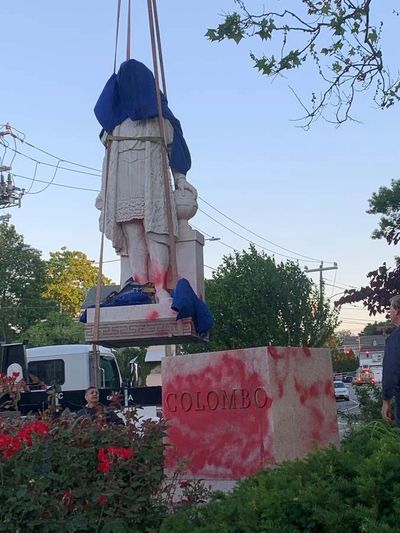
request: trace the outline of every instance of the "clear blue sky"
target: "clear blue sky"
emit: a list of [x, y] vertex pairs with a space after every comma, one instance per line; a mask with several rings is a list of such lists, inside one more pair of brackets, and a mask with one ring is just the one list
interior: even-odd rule
[[[170, 0], [158, 3], [170, 107], [181, 122], [192, 156], [193, 165], [188, 177], [204, 200], [247, 228], [283, 247], [326, 263], [336, 261], [340, 269], [325, 274], [328, 297], [351, 285], [357, 287], [367, 282], [366, 273], [386, 261], [392, 266], [396, 251], [383, 242], [371, 240], [370, 235], [379, 219], [366, 213], [369, 196], [380, 187], [399, 177], [398, 107], [385, 112], [373, 108], [371, 94], [360, 95], [354, 112], [362, 124], [348, 123], [339, 128], [320, 121], [308, 131], [297, 128], [292, 120], [301, 116], [301, 110], [288, 85], [308, 98], [316, 78], [307, 70], [272, 82], [252, 69], [248, 51], [257, 46], [244, 40], [238, 47], [232, 42], [212, 45], [203, 34], [219, 22], [221, 13], [233, 9], [233, 0], [190, 2]], [[101, 167], [103, 151], [98, 138], [99, 128], [92, 109], [113, 67], [116, 1], [72, 0], [68, 2], [12, 0], [1, 4], [0, 124], [7, 122], [25, 134], [27, 141], [59, 157], [97, 168]], [[44, 257], [63, 246], [85, 252], [91, 259], [98, 260], [100, 237], [94, 192], [51, 186], [39, 193], [45, 184], [35, 182], [20, 208], [9, 209], [12, 221], [27, 243], [42, 251]], [[205, 243], [205, 264], [216, 268], [232, 247], [242, 251], [249, 243], [199, 212], [192, 222], [199, 229], [222, 240]], [[145, 0], [133, 1], [132, 56], [151, 66], [150, 45]], [[99, 177], [58, 170], [54, 183], [90, 189], [99, 189]], [[246, 238], [275, 252], [276, 259], [282, 259], [278, 252], [297, 257], [247, 233], [200, 201], [199, 207]], [[369, 319], [360, 304], [356, 307], [345, 306], [342, 327], [358, 332]], [[397, 19], [385, 25], [385, 49], [396, 71]], [[32, 178], [35, 168], [33, 162], [17, 154], [13, 162], [13, 173]], [[18, 149], [42, 162], [57, 162], [21, 144]], [[35, 177], [49, 182], [55, 169], [39, 165]], [[119, 277], [118, 263], [107, 263], [105, 273], [117, 281]], [[124, 59], [125, 29], [122, 25], [119, 62]], [[106, 246], [105, 261], [117, 258], [110, 245]], [[16, 186], [30, 188], [31, 181], [16, 177]], [[12, 152], [5, 153], [4, 164], [9, 164]], [[250, 1], [256, 12], [262, 2]], [[385, 7], [389, 13], [395, 2], [388, 1]], [[314, 268], [319, 263], [303, 262], [299, 263]]]

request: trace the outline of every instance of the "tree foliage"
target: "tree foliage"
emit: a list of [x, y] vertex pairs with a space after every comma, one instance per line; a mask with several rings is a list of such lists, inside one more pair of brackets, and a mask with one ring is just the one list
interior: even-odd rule
[[386, 318], [390, 318], [388, 312], [390, 305], [390, 298], [395, 295], [400, 293], [400, 266], [392, 270], [384, 264], [375, 270], [368, 273], [367, 276], [370, 280], [369, 286], [361, 287], [361, 289], [352, 289], [346, 290], [344, 295], [334, 304], [338, 306], [348, 303], [355, 303], [363, 300], [363, 306], [368, 309], [370, 315], [387, 312]]
[[368, 323], [360, 333], [361, 336], [365, 336], [380, 335], [384, 334], [388, 332], [388, 330], [392, 328], [390, 321], [384, 321], [376, 322], [376, 321], [373, 323]]
[[79, 344], [85, 342], [83, 324], [75, 321], [68, 315], [64, 313], [52, 312], [44, 319], [37, 322], [22, 332], [19, 336], [19, 340], [27, 341], [29, 347], [44, 346], [62, 344]]
[[342, 351], [336, 350], [331, 351], [333, 371], [339, 373], [346, 372], [351, 372], [356, 371], [359, 366], [359, 362], [353, 351], [346, 353]]
[[[64, 246], [60, 251], [50, 253], [50, 258], [47, 264], [48, 276], [49, 280], [45, 292], [45, 296], [57, 302], [61, 311], [66, 313], [73, 317], [77, 316], [81, 309], [83, 301], [89, 289], [97, 284], [98, 274], [98, 269], [88, 257], [83, 252], [67, 250]], [[111, 280], [102, 275], [102, 285], [111, 284]]]
[[46, 285], [46, 264], [41, 258], [41, 253], [24, 242], [23, 236], [18, 234], [14, 226], [3, 222], [0, 226], [0, 340], [11, 342], [19, 331], [24, 330], [37, 320], [46, 316], [49, 311], [54, 310], [55, 306], [48, 298], [43, 297], [43, 292]]
[[207, 303], [215, 319], [215, 325], [211, 332], [210, 343], [202, 347], [188, 347], [189, 351], [230, 349], [272, 345], [279, 346], [322, 346], [324, 342], [333, 332], [337, 322], [335, 313], [331, 311], [326, 301], [321, 308], [319, 295], [313, 283], [295, 262], [289, 262], [276, 264], [275, 260], [251, 246], [249, 250], [224, 257], [222, 264], [206, 284]]
[[391, 180], [391, 187], [380, 187], [377, 193], [374, 192], [369, 200], [369, 205], [370, 207], [367, 213], [372, 214], [378, 214], [382, 215], [379, 222], [379, 227], [375, 229], [371, 238], [378, 239], [384, 238], [390, 244], [397, 244], [400, 239], [400, 180]]
[[[271, 10], [264, 10], [253, 14], [248, 6], [255, 2], [240, 0], [234, 0], [237, 10], [224, 15], [224, 21], [216, 27], [208, 30], [205, 36], [212, 41], [232, 40], [238, 44], [247, 38], [266, 49], [265, 54], [249, 53], [254, 65], [262, 74], [269, 76], [277, 76], [311, 63], [322, 80], [322, 89], [320, 93], [313, 92], [309, 103], [300, 102], [304, 110], [303, 124], [308, 126], [320, 116], [339, 124], [351, 118], [350, 114], [356, 93], [371, 89], [374, 101], [381, 109], [389, 108], [399, 100], [400, 82], [398, 77], [393, 79], [388, 68], [384, 63], [381, 41], [383, 22], [377, 19], [372, 8], [380, 0], [292, 0], [267, 2]], [[334, 116], [327, 115], [328, 104], [334, 109]], [[394, 16], [399, 14], [393, 9]]]
[[[369, 286], [365, 286], [358, 289], [354, 289], [346, 290], [344, 295], [334, 304], [338, 306], [347, 303], [355, 303], [361, 300], [372, 316], [389, 310], [391, 297], [400, 293], [400, 267], [399, 258], [396, 258], [397, 266], [393, 269], [387, 267], [386, 263], [367, 274], [369, 280]], [[396, 244], [400, 239], [400, 180], [392, 180], [390, 188], [386, 187], [381, 187], [377, 193], [373, 193], [369, 201], [370, 208], [367, 212], [370, 214], [378, 214], [382, 215], [378, 227], [372, 234], [372, 238], [384, 238], [388, 244]], [[390, 318], [387, 312], [386, 318]]]

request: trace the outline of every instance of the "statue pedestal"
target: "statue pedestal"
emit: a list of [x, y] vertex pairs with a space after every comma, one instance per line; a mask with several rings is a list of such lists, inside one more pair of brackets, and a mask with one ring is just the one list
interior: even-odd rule
[[246, 477], [282, 461], [302, 457], [316, 448], [339, 444], [336, 404], [332, 378], [332, 368], [329, 350], [321, 348], [291, 348], [261, 347], [229, 351], [198, 354], [162, 359], [162, 374], [163, 415], [167, 421], [166, 473], [169, 477], [182, 464], [186, 465], [182, 475], [188, 479], [201, 479], [215, 488], [231, 488], [236, 480]]
[[96, 340], [99, 344], [108, 347], [115, 347], [149, 345], [180, 344], [206, 341], [197, 335], [191, 318], [176, 320], [177, 313], [171, 309], [172, 299], [168, 299], [160, 303], [141, 305], [105, 307], [100, 308], [99, 336], [95, 340], [94, 324], [95, 308], [87, 308], [87, 322], [85, 326], [85, 339], [87, 343]]
[[204, 236], [199, 232], [188, 227], [184, 231], [180, 230], [178, 239], [176, 243], [177, 267], [178, 279], [185, 278], [188, 280], [192, 288], [198, 297], [204, 300], [205, 289], [204, 288], [204, 267], [203, 256]]

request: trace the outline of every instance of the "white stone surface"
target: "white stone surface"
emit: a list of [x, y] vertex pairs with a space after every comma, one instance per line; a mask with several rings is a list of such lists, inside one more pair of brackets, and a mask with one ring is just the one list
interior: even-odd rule
[[[157, 304], [132, 305], [130, 306], [116, 306], [100, 308], [100, 322], [115, 322], [139, 320], [154, 320], [162, 318], [176, 318], [177, 313], [171, 309], [172, 297]], [[95, 309], [90, 307], [87, 311], [87, 324], [94, 323]]]

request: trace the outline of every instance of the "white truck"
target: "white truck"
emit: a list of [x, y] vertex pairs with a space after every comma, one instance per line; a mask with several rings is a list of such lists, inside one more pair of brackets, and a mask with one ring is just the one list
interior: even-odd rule
[[[31, 392], [23, 393], [20, 402], [21, 413], [42, 410], [48, 406], [49, 398], [49, 392], [53, 392], [57, 402], [63, 407], [72, 410], [79, 410], [84, 404], [84, 396], [86, 389], [94, 383], [95, 356], [92, 345], [80, 344], [46, 346], [26, 349], [23, 344], [1, 345], [0, 360], [0, 372], [5, 372], [11, 375], [13, 371], [17, 370], [30, 386]], [[114, 392], [121, 393], [124, 407], [137, 406], [135, 407], [154, 406], [161, 406], [161, 386], [133, 388], [124, 387], [122, 381], [116, 358], [110, 349], [99, 346], [99, 360], [98, 377], [100, 397], [100, 401], [106, 404]]]
[[[57, 385], [61, 392], [80, 390], [86, 390], [94, 381], [93, 371], [94, 365], [94, 354], [92, 345], [78, 344], [47, 346], [26, 349], [27, 368], [32, 380], [36, 378], [46, 385]], [[99, 388], [119, 390], [122, 386], [121, 376], [115, 356], [109, 348], [99, 347], [100, 356], [100, 370]]]

